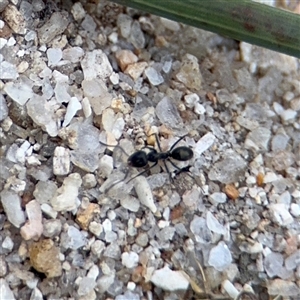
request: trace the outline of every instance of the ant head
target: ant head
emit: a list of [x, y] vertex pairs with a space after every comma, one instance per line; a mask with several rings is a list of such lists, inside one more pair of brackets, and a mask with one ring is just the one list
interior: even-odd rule
[[145, 152], [140, 150], [141, 151], [138, 151], [129, 156], [128, 161], [128, 165], [136, 168], [140, 168], [144, 167], [148, 164], [148, 160], [147, 155]]

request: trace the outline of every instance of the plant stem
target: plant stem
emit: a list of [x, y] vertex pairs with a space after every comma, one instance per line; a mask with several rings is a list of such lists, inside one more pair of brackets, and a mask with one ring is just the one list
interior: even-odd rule
[[111, 0], [114, 2], [125, 6], [129, 6], [149, 13], [154, 14], [203, 29], [217, 33], [221, 35], [260, 46], [300, 58], [300, 16], [280, 9], [248, 0], [166, 0]]

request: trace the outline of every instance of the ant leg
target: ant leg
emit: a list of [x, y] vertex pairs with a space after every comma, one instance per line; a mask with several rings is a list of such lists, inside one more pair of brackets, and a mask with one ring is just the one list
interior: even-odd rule
[[181, 168], [180, 168], [173, 162], [169, 159], [168, 161], [172, 164], [172, 166], [176, 168], [177, 170], [177, 172], [175, 172], [175, 176], [176, 176], [183, 172], [186, 172], [189, 177], [192, 178], [195, 183], [196, 184], [200, 187], [203, 193], [204, 193], [203, 189], [202, 188], [198, 183], [195, 178], [191, 175], [189, 169], [191, 166], [189, 165], [185, 167]]
[[173, 144], [169, 150], [169, 152], [171, 152], [179, 142], [187, 136], [189, 135], [187, 134], [181, 137]]
[[[168, 152], [171, 152], [179, 142], [187, 136], [189, 135], [187, 134], [183, 136], [178, 139], [171, 147]], [[154, 133], [149, 136], [154, 135], [155, 135], [156, 142], [161, 153], [162, 152], [163, 152], [161, 148], [157, 133]]]
[[161, 153], [162, 152], [163, 152], [161, 148], [157, 133], [155, 133], [151, 135], [155, 135], [156, 142], [158, 147]]
[[122, 179], [117, 181], [110, 186], [104, 190], [104, 193], [106, 193], [115, 186], [120, 183], [124, 181], [125, 181], [128, 176], [129, 172], [129, 170], [127, 170], [126, 174], [125, 172], [125, 177]]
[[141, 148], [141, 150], [146, 149], [153, 150], [151, 151], [155, 150], [154, 147], [149, 146], [145, 146]]
[[156, 166], [158, 162], [155, 162], [154, 164], [146, 169], [139, 173], [129, 180], [126, 182], [128, 183], [137, 177], [140, 176], [144, 174], [151, 169]]
[[[117, 145], [109, 145], [100, 141], [99, 142], [99, 143], [107, 147], [111, 147], [116, 148], [121, 150], [123, 154], [125, 154], [128, 158], [129, 156], [121, 146]], [[113, 154], [113, 168], [116, 168], [116, 164], [115, 157]]]
[[121, 146], [117, 145], [109, 145], [100, 141], [99, 142], [99, 143], [107, 147], [111, 147], [118, 148], [127, 156], [129, 157], [129, 156], [126, 152]]
[[[173, 182], [173, 179], [171, 175], [171, 172], [170, 172], [168, 167], [164, 159], [163, 162], [166, 170], [169, 175], [170, 181]], [[155, 133], [154, 133], [157, 145], [161, 153], [163, 152], [161, 148], [160, 143], [158, 137], [159, 136]], [[178, 142], [179, 141], [175, 142], [178, 143]], [[170, 152], [169, 150], [168, 152]]]

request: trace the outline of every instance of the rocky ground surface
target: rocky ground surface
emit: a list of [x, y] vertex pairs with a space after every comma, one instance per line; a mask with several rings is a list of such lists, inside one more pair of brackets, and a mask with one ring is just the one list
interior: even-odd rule
[[[158, 299], [300, 299], [300, 87], [299, 60], [261, 48], [227, 39], [217, 35], [106, 2], [94, 3], [62, 1], [5, 1], [0, 1], [0, 165], [0, 292], [2, 300], [83, 299], [115, 299], [119, 300]], [[181, 172], [168, 162], [171, 179], [162, 160], [152, 169], [130, 181], [140, 171], [127, 165], [128, 156], [145, 146], [166, 152], [183, 135], [179, 145], [193, 149], [193, 158], [187, 162], [173, 161], [180, 168], [189, 166], [190, 173]]]

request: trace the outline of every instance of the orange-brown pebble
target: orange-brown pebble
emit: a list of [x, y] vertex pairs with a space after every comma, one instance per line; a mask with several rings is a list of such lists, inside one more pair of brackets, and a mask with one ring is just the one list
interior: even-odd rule
[[256, 177], [256, 182], [259, 187], [261, 187], [263, 185], [264, 181], [264, 174], [262, 173], [258, 173]]
[[224, 190], [226, 194], [230, 199], [235, 200], [239, 197], [239, 192], [233, 184], [228, 184], [226, 185]]
[[172, 222], [173, 221], [182, 217], [183, 213], [183, 207], [179, 206], [178, 206], [173, 209], [172, 210], [170, 214], [170, 218]]
[[46, 239], [41, 241], [33, 243], [29, 248], [29, 252], [30, 262], [33, 268], [37, 270], [38, 272], [45, 273], [48, 278], [52, 278], [54, 277], [61, 276], [62, 270], [61, 263], [59, 259], [59, 253], [60, 253], [59, 249], [55, 246], [53, 241], [49, 239]]
[[206, 92], [208, 93], [206, 95], [209, 100], [214, 104], [216, 104], [217, 100], [214, 94], [210, 92]]
[[127, 74], [135, 81], [141, 76], [148, 64], [145, 62], [138, 62], [128, 65], [124, 72], [126, 74]]
[[129, 65], [134, 63], [138, 61], [138, 58], [132, 51], [128, 50], [121, 50], [116, 53], [116, 57], [118, 64], [123, 72], [127, 67]]
[[165, 37], [163, 36], [157, 36], [155, 40], [155, 45], [158, 47], [167, 47], [169, 44]]
[[141, 281], [143, 277], [143, 275], [144, 267], [142, 266], [138, 266], [133, 270], [132, 275], [132, 277], [131, 278], [133, 282], [137, 283]]
[[100, 213], [100, 208], [98, 204], [93, 203], [89, 203], [86, 209], [79, 209], [76, 216], [76, 221], [83, 230], [87, 230], [89, 226], [89, 225], [93, 218], [95, 214]]

